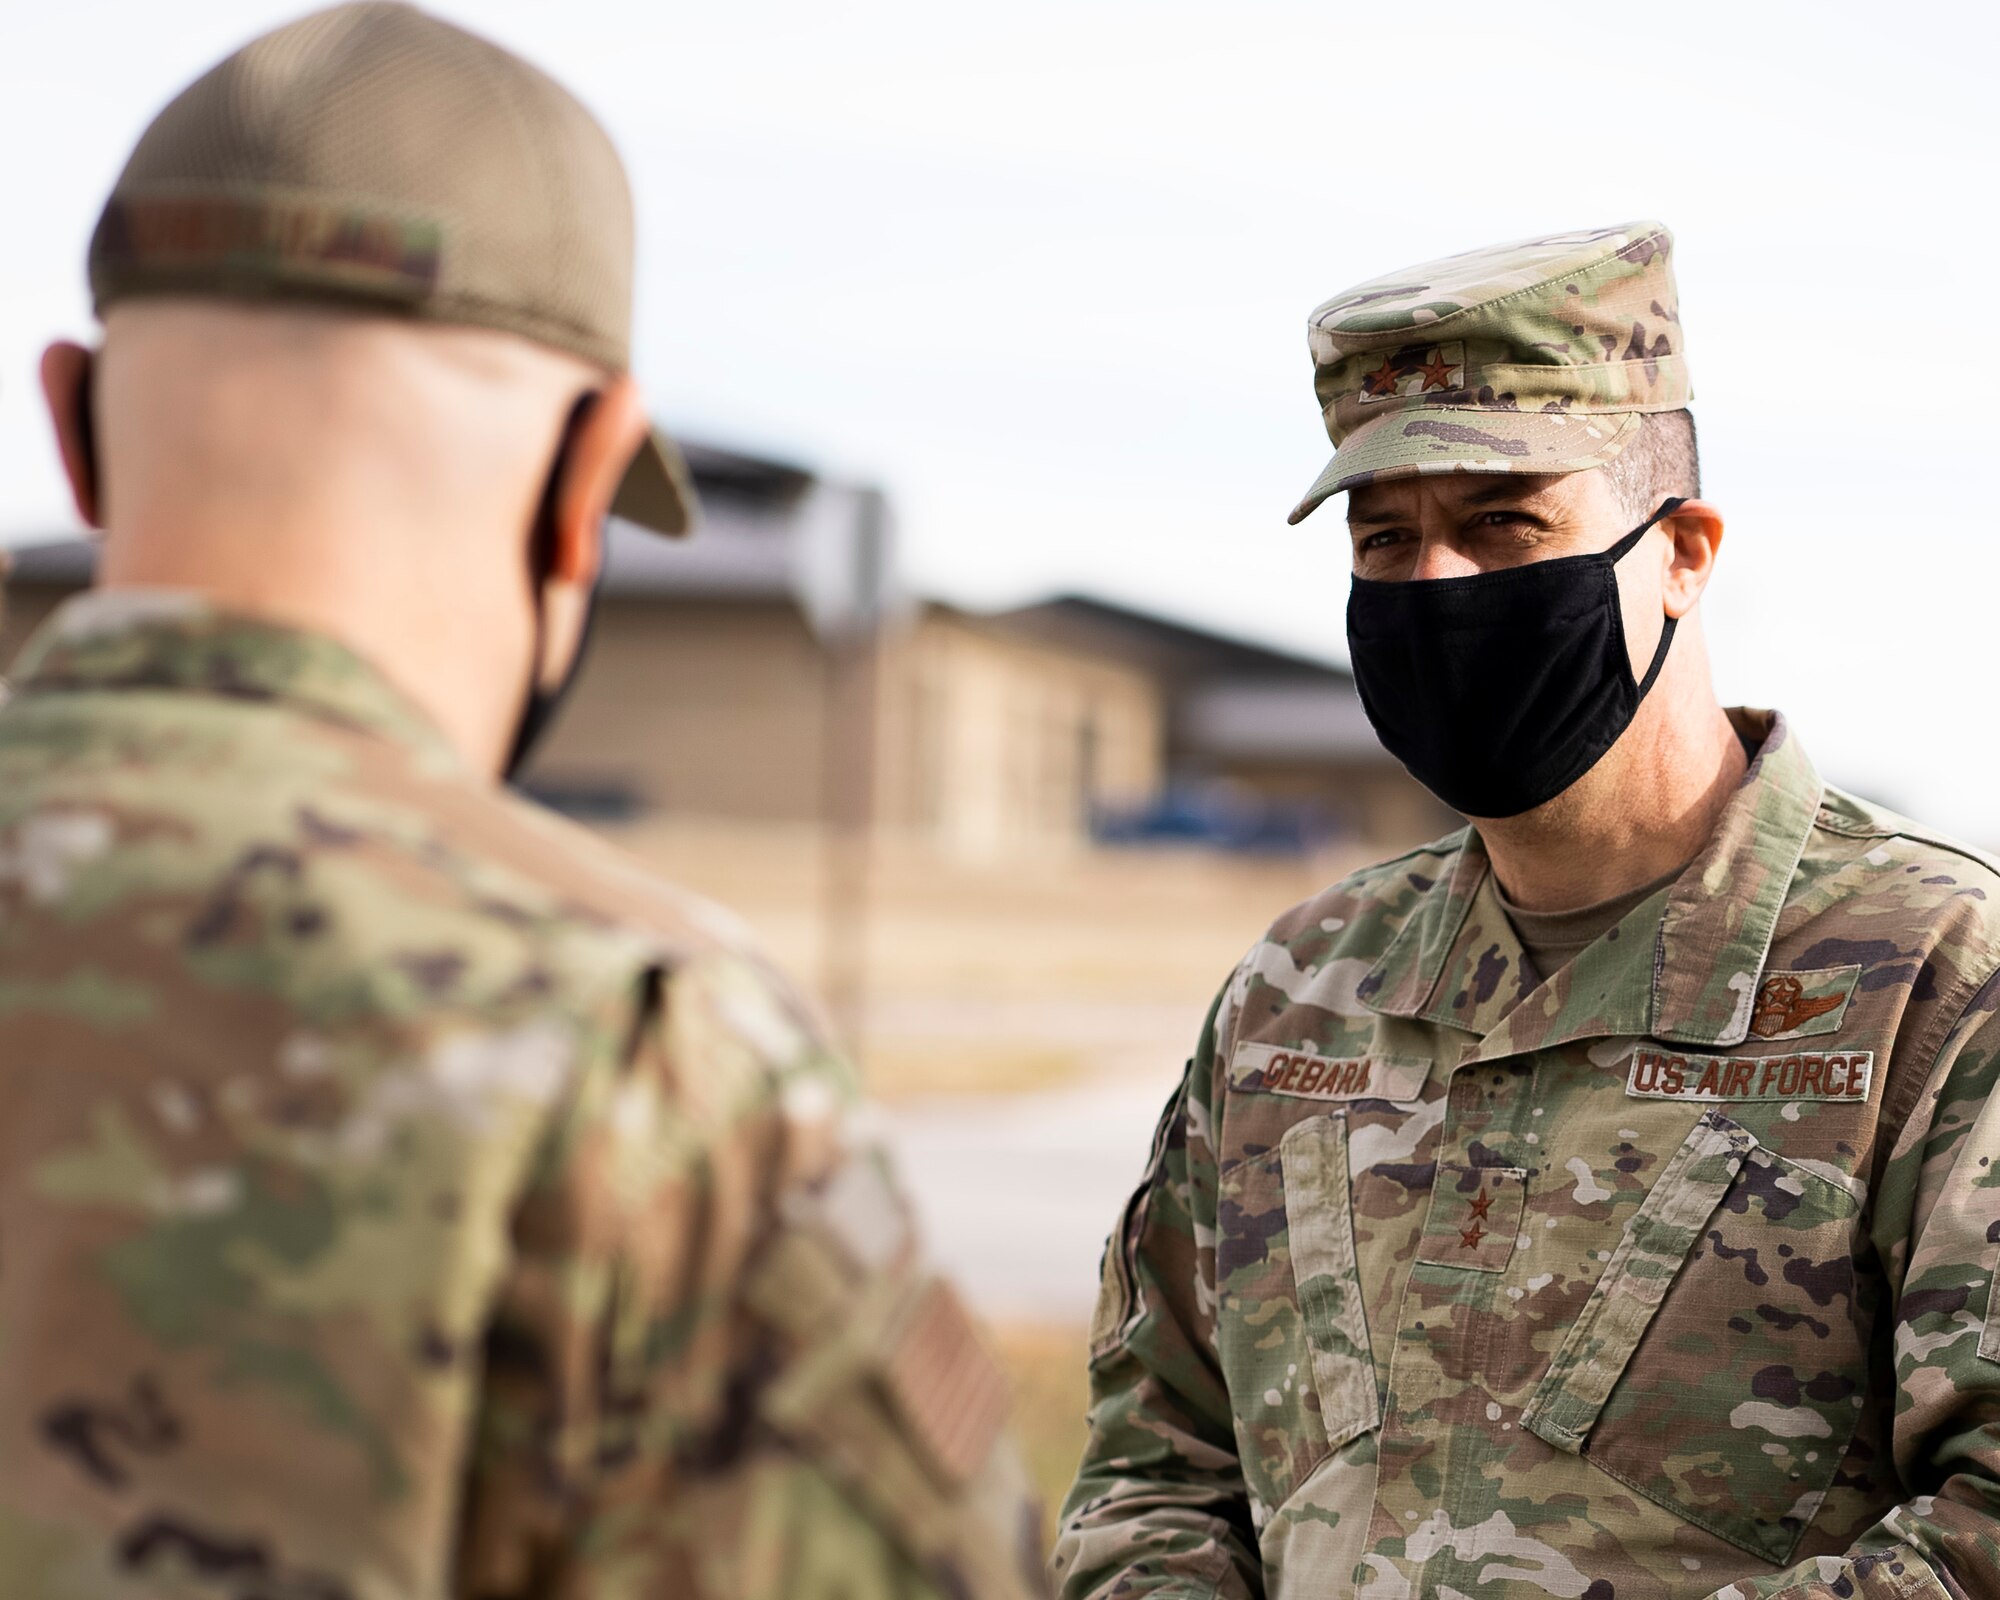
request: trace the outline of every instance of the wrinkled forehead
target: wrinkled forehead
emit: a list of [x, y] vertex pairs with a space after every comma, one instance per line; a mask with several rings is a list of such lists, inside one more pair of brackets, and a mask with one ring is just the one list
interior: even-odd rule
[[1347, 519], [1352, 525], [1410, 516], [1429, 506], [1455, 512], [1512, 507], [1539, 509], [1574, 506], [1595, 500], [1598, 486], [1581, 481], [1604, 478], [1601, 469], [1560, 474], [1488, 473], [1430, 474], [1379, 481], [1358, 486], [1347, 492]]

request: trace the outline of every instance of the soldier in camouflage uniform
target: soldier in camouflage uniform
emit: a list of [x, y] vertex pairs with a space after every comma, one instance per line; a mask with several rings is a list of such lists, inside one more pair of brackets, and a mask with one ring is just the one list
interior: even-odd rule
[[[607, 503], [663, 534], [685, 530], [694, 507], [670, 445], [648, 437], [625, 370], [632, 230], [618, 158], [587, 112], [532, 66], [406, 6], [366, 4], [309, 17], [243, 49], [162, 112], [118, 183], [91, 250], [105, 349], [52, 348], [44, 375], [80, 505], [106, 529], [102, 589], [61, 611], [26, 651], [0, 723], [0, 1587], [7, 1600], [502, 1600], [506, 1597], [1028, 1596], [1042, 1587], [1033, 1508], [1004, 1432], [1005, 1388], [952, 1289], [924, 1264], [907, 1212], [815, 1016], [728, 922], [495, 783], [509, 734], [573, 659], [585, 594]], [[234, 447], [184, 421], [248, 399], [241, 425], [304, 408], [325, 430], [278, 446], [294, 462], [341, 449], [348, 408], [379, 399], [430, 444], [523, 435], [529, 459], [491, 464], [522, 487], [516, 525], [473, 529], [460, 589], [403, 595], [434, 575], [421, 548], [383, 558], [371, 529], [311, 527], [311, 505], [235, 531], [259, 557], [202, 568], [218, 531], [172, 515], [147, 485], [254, 500], [272, 459], [221, 485], [179, 456]], [[427, 622], [381, 648], [406, 664], [512, 641], [507, 674], [397, 679], [341, 635], [381, 626], [360, 611], [306, 628], [349, 582]], [[334, 384], [332, 358], [355, 349], [387, 361], [395, 392]], [[230, 383], [266, 371], [326, 376], [323, 392]], [[428, 482], [443, 460], [378, 462], [385, 483]], [[349, 449], [321, 491], [339, 498], [372, 468]], [[514, 632], [474, 608], [490, 590], [514, 596]], [[467, 402], [464, 417], [411, 410], [437, 386]], [[411, 536], [460, 537], [420, 499]], [[186, 426], [164, 450], [136, 418]], [[381, 568], [357, 574], [342, 536]]]
[[[1356, 680], [1386, 742], [1475, 825], [1345, 880], [1281, 916], [1223, 986], [1109, 1249], [1091, 1342], [1092, 1430], [1054, 1560], [1066, 1596], [1356, 1595], [1371, 1600], [1905, 1599], [2000, 1595], [2000, 1110], [2000, 870], [1964, 846], [1823, 783], [1782, 716], [1715, 705], [1692, 609], [1721, 533], [1685, 462], [1621, 513], [1619, 467], [1656, 429], [1686, 428], [1687, 378], [1664, 228], [1638, 223], [1457, 256], [1362, 286], [1316, 312], [1310, 338], [1335, 457], [1297, 514], [1350, 489]], [[1497, 735], [1410, 681], [1428, 669], [1472, 699], [1492, 675], [1521, 702], [1550, 704], [1531, 659], [1489, 669], [1458, 628], [1561, 644], [1605, 611], [1621, 619], [1611, 712], [1572, 750], [1530, 716]], [[1575, 605], [1560, 625], [1508, 601], [1512, 588]], [[1669, 498], [1613, 574], [1606, 564], [1661, 488]], [[1544, 781], [1503, 803], [1509, 749]], [[1649, 695], [1625, 692], [1649, 657], [1668, 662]]]

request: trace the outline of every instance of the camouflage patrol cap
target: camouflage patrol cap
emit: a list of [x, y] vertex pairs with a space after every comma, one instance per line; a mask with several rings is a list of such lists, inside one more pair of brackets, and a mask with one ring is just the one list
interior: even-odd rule
[[1396, 272], [1346, 291], [1320, 306], [1308, 321], [1316, 391], [1336, 455], [1287, 519], [1295, 524], [1335, 493], [1382, 479], [1448, 471], [1566, 473], [1604, 465], [1632, 440], [1642, 413], [1681, 409], [1691, 398], [1671, 264], [1672, 234], [1659, 222], [1641, 221], [1481, 249]]
[[[154, 294], [322, 301], [431, 321], [503, 329], [620, 373], [629, 367], [634, 234], [631, 198], [617, 151], [588, 110], [550, 77], [500, 47], [405, 4], [368, 0], [308, 15], [247, 44], [184, 90], [148, 126], [114, 186], [91, 240], [88, 275], [99, 315], [119, 301]], [[681, 453], [655, 429], [636, 454], [612, 507], [617, 515], [664, 534], [686, 533], [697, 506]]]

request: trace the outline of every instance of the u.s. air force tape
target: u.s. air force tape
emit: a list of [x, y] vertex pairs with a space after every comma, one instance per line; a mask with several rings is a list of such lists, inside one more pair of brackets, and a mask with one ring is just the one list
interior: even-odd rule
[[1629, 1059], [1626, 1095], [1633, 1097], [1711, 1101], [1861, 1101], [1869, 1097], [1874, 1059], [1871, 1051], [1819, 1051], [1747, 1056], [1687, 1055], [1652, 1046], [1636, 1048]]

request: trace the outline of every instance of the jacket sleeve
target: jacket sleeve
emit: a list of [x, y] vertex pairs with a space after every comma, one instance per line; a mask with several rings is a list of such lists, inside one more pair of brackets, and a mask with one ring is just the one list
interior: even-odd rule
[[1874, 1232], [1887, 1279], [1883, 1314], [1890, 1318], [1897, 1399], [1893, 1438], [1896, 1471], [1910, 1496], [1871, 1527], [1842, 1557], [1812, 1557], [1778, 1575], [1718, 1590], [1721, 1600], [2000, 1600], [2000, 1301], [1996, 1301], [1995, 1263], [2000, 1244], [2000, 1039], [2000, 977], [1988, 982], [1953, 1027], [1884, 1167], [1876, 1197]]
[[582, 1079], [515, 1212], [512, 1261], [491, 1323], [455, 1589], [467, 1599], [675, 1594], [695, 1599], [1018, 1600], [1042, 1592], [1040, 1538], [1027, 1478], [1006, 1435], [1007, 1383], [951, 1286], [928, 1267], [885, 1155], [866, 1137], [849, 1077], [798, 1000], [752, 962], [706, 956], [653, 980]]
[[1218, 1033], [1226, 1029], [1227, 990], [1211, 1011], [1197, 1051], [1158, 1125], [1147, 1170], [1108, 1243], [1091, 1342], [1091, 1404], [1088, 1442], [1064, 1511], [1052, 1569], [1065, 1600], [1089, 1597], [1174, 1596], [1193, 1600], [1261, 1594], [1261, 1568], [1236, 1448], [1229, 1396], [1217, 1361], [1215, 1260], [1218, 1173], [1213, 1138]]

